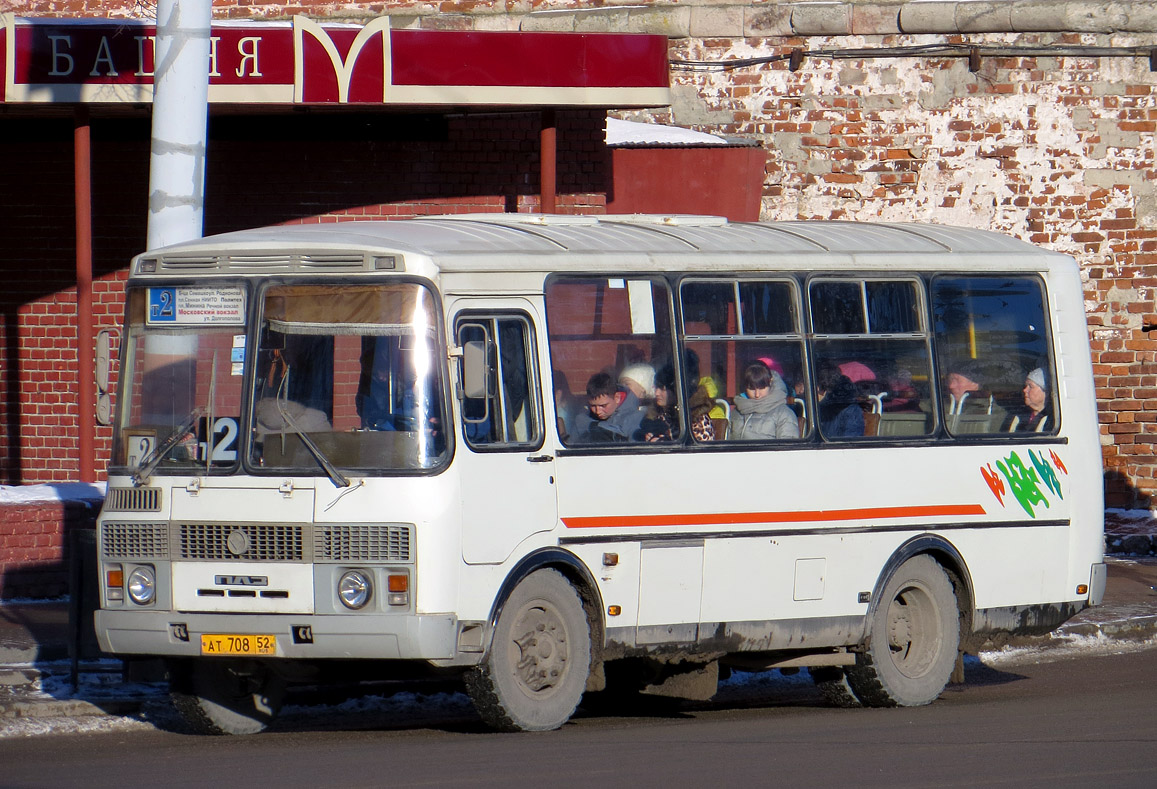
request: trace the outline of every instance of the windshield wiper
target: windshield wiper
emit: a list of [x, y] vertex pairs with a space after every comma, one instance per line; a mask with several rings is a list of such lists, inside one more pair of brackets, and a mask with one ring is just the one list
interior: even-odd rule
[[180, 424], [169, 433], [164, 440], [142, 459], [132, 473], [131, 478], [134, 485], [138, 487], [144, 483], [166, 455], [180, 443], [193, 427], [196, 422], [203, 414], [205, 409], [199, 406], [191, 411]]
[[280, 415], [284, 421], [296, 434], [319, 465], [325, 472], [335, 487], [349, 487], [350, 481], [327, 457], [310, 436], [301, 430], [283, 405], [279, 396], [275, 401]]

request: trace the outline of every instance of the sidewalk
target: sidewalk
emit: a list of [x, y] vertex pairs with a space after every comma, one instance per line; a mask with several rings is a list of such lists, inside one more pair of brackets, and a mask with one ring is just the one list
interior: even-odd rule
[[[70, 718], [105, 715], [131, 715], [139, 713], [144, 703], [163, 701], [168, 688], [162, 683], [127, 682], [120, 660], [95, 658], [72, 661], [70, 651], [69, 601], [68, 600], [0, 602], [0, 730], [6, 718]], [[1157, 636], [1157, 558], [1148, 553], [1157, 542], [1157, 531], [1152, 535], [1129, 534], [1125, 537], [1144, 537], [1134, 542], [1141, 555], [1118, 553], [1107, 556], [1109, 567], [1106, 594], [1102, 605], [1086, 611], [1064, 624], [1053, 635], [1014, 639], [1013, 645], [1044, 647], [1054, 644], [1060, 646], [1076, 637], [1137, 641]], [[1121, 547], [1117, 534], [1106, 534], [1106, 545]], [[72, 682], [75, 667], [77, 687]]]

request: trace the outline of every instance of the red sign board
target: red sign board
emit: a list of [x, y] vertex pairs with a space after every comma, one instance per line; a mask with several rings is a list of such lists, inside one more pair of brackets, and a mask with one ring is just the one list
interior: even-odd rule
[[[302, 16], [287, 22], [215, 22], [211, 29], [209, 99], [211, 103], [447, 105], [661, 106], [669, 103], [667, 39], [653, 35], [391, 30], [388, 17], [379, 17], [365, 26], [322, 24]], [[155, 26], [138, 21], [36, 19], [0, 16], [0, 61], [5, 71], [0, 101], [7, 103], [150, 102], [153, 82]]]

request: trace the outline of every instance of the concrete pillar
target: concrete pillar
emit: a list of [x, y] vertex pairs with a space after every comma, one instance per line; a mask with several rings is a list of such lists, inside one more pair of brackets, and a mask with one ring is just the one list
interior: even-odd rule
[[203, 233], [204, 175], [206, 162], [207, 102], [211, 16], [211, 0], [159, 0], [157, 8], [157, 32], [156, 36], [147, 243], [149, 249], [200, 237]]

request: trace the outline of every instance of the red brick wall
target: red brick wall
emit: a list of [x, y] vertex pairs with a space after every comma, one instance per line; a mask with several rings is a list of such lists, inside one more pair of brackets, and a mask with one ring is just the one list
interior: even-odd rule
[[97, 506], [78, 502], [45, 502], [0, 505], [0, 599], [19, 597], [51, 597], [66, 594], [69, 588], [70, 535], [76, 530], [94, 528]]

